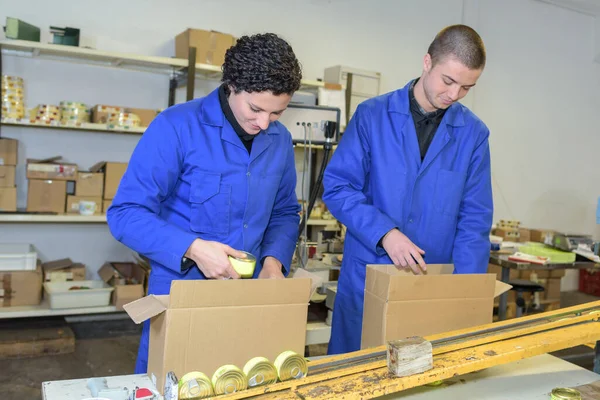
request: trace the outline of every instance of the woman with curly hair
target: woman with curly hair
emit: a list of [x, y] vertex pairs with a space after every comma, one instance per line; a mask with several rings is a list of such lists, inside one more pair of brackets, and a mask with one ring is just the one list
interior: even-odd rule
[[[278, 36], [269, 33], [242, 37], [227, 51], [223, 68], [222, 85], [207, 96], [171, 107], [158, 115], [143, 135], [134, 151], [107, 216], [110, 231], [117, 240], [151, 260], [151, 270], [148, 294], [169, 294], [172, 280], [215, 279], [239, 279], [227, 256], [244, 257], [242, 250], [257, 256], [257, 264], [253, 278], [283, 278], [288, 274], [297, 239], [299, 219], [299, 207], [295, 192], [296, 174], [291, 136], [288, 130], [277, 120], [286, 109], [301, 80], [300, 65], [290, 45]], [[145, 373], [147, 369], [149, 333], [149, 321], [145, 321], [134, 373]]]

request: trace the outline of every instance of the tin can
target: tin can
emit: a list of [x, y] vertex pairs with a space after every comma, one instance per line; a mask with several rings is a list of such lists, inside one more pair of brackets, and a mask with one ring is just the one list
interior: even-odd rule
[[243, 371], [238, 368], [237, 366], [228, 364], [221, 367], [213, 374], [212, 381], [215, 395], [231, 394], [243, 390], [247, 389], [248, 381]]
[[284, 381], [292, 379], [300, 379], [306, 377], [308, 372], [308, 368], [305, 358], [292, 351], [285, 351], [278, 356], [275, 361], [274, 364], [277, 370], [279, 380]]
[[179, 380], [178, 387], [179, 400], [194, 399], [200, 399], [213, 396], [214, 393], [212, 384], [209, 378], [203, 373], [195, 371], [186, 374]]
[[266, 357], [255, 357], [247, 362], [243, 369], [243, 371], [248, 379], [248, 386], [253, 387], [272, 384], [277, 382], [278, 373], [275, 367]]
[[256, 257], [250, 253], [242, 251], [246, 256], [245, 258], [241, 258], [230, 256], [229, 257], [230, 262], [233, 267], [238, 274], [243, 278], [252, 278], [255, 269], [256, 263]]
[[556, 388], [552, 390], [550, 400], [581, 400], [581, 393], [575, 389], [565, 388]]

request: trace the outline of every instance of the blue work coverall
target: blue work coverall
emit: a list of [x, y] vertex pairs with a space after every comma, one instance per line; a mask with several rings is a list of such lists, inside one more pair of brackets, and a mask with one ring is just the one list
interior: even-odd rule
[[404, 88], [363, 102], [356, 110], [324, 175], [324, 201], [333, 215], [347, 227], [343, 259], [334, 309], [329, 354], [337, 354], [360, 350], [361, 340], [366, 264], [392, 264], [391, 260], [381, 245], [380, 240], [390, 229], [397, 228], [425, 252], [425, 263], [455, 263], [455, 273], [486, 273], [490, 249], [489, 235], [492, 222], [493, 207], [488, 137], [489, 131], [483, 122], [459, 102], [451, 105], [444, 115], [425, 157], [421, 160], [417, 137], [409, 103], [409, 84]]
[[[250, 154], [224, 115], [219, 102], [218, 89], [205, 97], [171, 107], [157, 116], [143, 135], [134, 151], [107, 215], [110, 230], [116, 239], [152, 260], [148, 294], [168, 294], [173, 280], [206, 279], [196, 266], [182, 272], [182, 259], [188, 248], [196, 238], [224, 243], [236, 249], [250, 252], [260, 261], [271, 255], [281, 262], [288, 273], [297, 240], [300, 208], [295, 192], [296, 176], [293, 147], [290, 133], [280, 122], [272, 122], [266, 130], [254, 137]], [[145, 373], [147, 368], [149, 333], [149, 320], [144, 323], [135, 373]], [[254, 277], [258, 276], [262, 266], [258, 261]]]

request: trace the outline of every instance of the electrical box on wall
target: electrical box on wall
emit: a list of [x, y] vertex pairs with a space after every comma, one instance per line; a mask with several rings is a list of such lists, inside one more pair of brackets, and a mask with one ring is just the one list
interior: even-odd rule
[[336, 123], [336, 131], [333, 138], [333, 142], [339, 141], [339, 133], [340, 113], [340, 109], [331, 107], [318, 106], [290, 105], [278, 120], [291, 132], [293, 143], [304, 143], [321, 144], [326, 142], [325, 129], [326, 121], [332, 121]]

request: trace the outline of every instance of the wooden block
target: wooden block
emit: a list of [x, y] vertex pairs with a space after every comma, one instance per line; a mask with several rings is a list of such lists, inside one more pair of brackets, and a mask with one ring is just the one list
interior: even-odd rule
[[0, 359], [19, 358], [72, 353], [75, 349], [75, 336], [71, 329], [67, 327], [62, 327], [58, 328], [31, 329], [13, 330], [0, 330]]
[[387, 361], [388, 369], [394, 376], [402, 377], [420, 373], [433, 369], [432, 346], [430, 342], [421, 337], [411, 337], [405, 339], [397, 340], [388, 342]]

